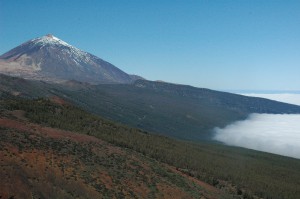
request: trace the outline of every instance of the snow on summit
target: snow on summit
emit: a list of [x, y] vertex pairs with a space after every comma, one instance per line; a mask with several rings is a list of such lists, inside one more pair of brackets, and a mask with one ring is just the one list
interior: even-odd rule
[[0, 56], [0, 73], [21, 77], [29, 79], [40, 80], [52, 82], [57, 82], [73, 80], [95, 84], [104, 83], [132, 83], [135, 79], [115, 66], [103, 60], [98, 57], [87, 52], [85, 52], [67, 43], [51, 34], [47, 34], [47, 35], [30, 40], [16, 47]]
[[88, 53], [81, 50], [77, 48], [58, 38], [51, 34], [48, 34], [42, 37], [36, 38], [32, 40], [30, 40], [34, 45], [38, 45], [44, 47], [54, 46], [55, 47], [66, 47], [61, 49], [63, 51], [67, 54], [69, 54], [78, 65], [78, 62], [83, 62], [87, 63], [90, 59], [90, 57]]
[[43, 45], [52, 44], [52, 45], [55, 44], [62, 45], [75, 48], [74, 47], [60, 39], [51, 34], [47, 34], [47, 35], [32, 40], [30, 40], [36, 44], [39, 44], [45, 46]]

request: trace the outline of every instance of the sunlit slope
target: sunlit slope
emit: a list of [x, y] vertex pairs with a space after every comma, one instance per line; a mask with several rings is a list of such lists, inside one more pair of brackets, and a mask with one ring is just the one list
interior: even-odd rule
[[[117, 124], [86, 112], [71, 105], [66, 104], [64, 100], [58, 98], [49, 100], [40, 99], [36, 100], [28, 100], [18, 99], [2, 100], [0, 104], [1, 116], [0, 124], [1, 130], [1, 150], [5, 157], [5, 162], [1, 162], [5, 182], [25, 183], [23, 185], [37, 186], [38, 182], [43, 182], [40, 193], [44, 193], [43, 187], [54, 185], [55, 191], [61, 191], [55, 183], [72, 186], [64, 188], [69, 192], [78, 194], [73, 187], [82, 187], [82, 194], [91, 189], [110, 194], [122, 194], [117, 190], [124, 189], [121, 193], [130, 196], [140, 193], [130, 187], [123, 188], [122, 183], [129, 181], [135, 186], [144, 187], [145, 175], [150, 175], [147, 182], [148, 197], [159, 197], [161, 192], [159, 187], [161, 183], [166, 183], [173, 187], [172, 191], [180, 188], [182, 194], [188, 194], [187, 198], [202, 196], [206, 198], [262, 198], [299, 198], [300, 194], [299, 190], [300, 160], [250, 150], [208, 143], [194, 143], [180, 141], [161, 136], [153, 135], [147, 132]], [[113, 180], [113, 190], [108, 189], [106, 185], [106, 171]], [[19, 180], [11, 180], [13, 175], [17, 175]], [[180, 194], [173, 197], [185, 198]], [[189, 180], [197, 184], [191, 186]], [[209, 186], [200, 181], [208, 183], [214, 187]], [[39, 172], [40, 165], [44, 172]], [[167, 193], [170, 188], [163, 188]], [[42, 162], [34, 165], [34, 161]], [[56, 181], [52, 181], [54, 173]], [[12, 187], [7, 185], [5, 190]], [[134, 171], [142, 171], [137, 173], [131, 173]], [[13, 164], [18, 166], [8, 167]], [[87, 184], [89, 188], [84, 190]], [[194, 188], [198, 184], [200, 188]], [[42, 161], [44, 157], [46, 164]], [[52, 175], [47, 175], [49, 171]], [[75, 178], [79, 182], [74, 182]]]
[[173, 167], [166, 165], [128, 149], [115, 146], [97, 138], [76, 133], [43, 126], [18, 119], [22, 117], [22, 112], [12, 111], [0, 115], [0, 144], [1, 148], [0, 153], [1, 158], [0, 167], [0, 183], [1, 187], [0, 192], [0, 198], [92, 198], [187, 198], [197, 198], [201, 197], [210, 198], [222, 198], [228, 194], [222, 193], [217, 189], [195, 178], [192, 179], [183, 173], [179, 172]]

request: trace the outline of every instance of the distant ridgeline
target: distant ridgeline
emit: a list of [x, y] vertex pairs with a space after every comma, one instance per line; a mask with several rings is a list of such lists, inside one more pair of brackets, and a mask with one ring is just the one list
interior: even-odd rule
[[300, 107], [295, 105], [291, 105], [261, 98], [249, 97], [223, 92], [216, 91], [188, 86], [142, 80], [138, 80], [131, 84], [108, 84], [92, 85], [75, 81], [70, 81], [63, 84], [53, 84], [37, 81], [31, 81], [2, 75], [0, 80], [1, 86], [1, 95], [8, 93], [12, 95], [30, 98], [58, 96], [72, 104], [79, 106], [88, 111], [114, 121], [125, 124], [155, 133], [181, 139], [194, 140], [210, 139], [213, 134], [212, 129], [215, 127], [223, 127], [235, 121], [244, 119], [251, 113], [271, 113], [275, 114], [290, 113], [300, 113]]

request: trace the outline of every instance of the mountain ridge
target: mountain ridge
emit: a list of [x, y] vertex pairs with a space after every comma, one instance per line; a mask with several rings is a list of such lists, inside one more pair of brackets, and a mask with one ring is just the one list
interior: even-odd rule
[[300, 106], [283, 103], [261, 98], [250, 97], [188, 86], [176, 85], [165, 83], [160, 83], [143, 80], [138, 80], [133, 84], [104, 84], [94, 85], [72, 81], [62, 84], [51, 84], [39, 81], [25, 80], [20, 78], [1, 75], [0, 82], [0, 97], [9, 95], [27, 98], [33, 98], [58, 96], [68, 102], [84, 109], [92, 113], [113, 121], [155, 133], [179, 139], [190, 140], [196, 141], [206, 139], [210, 140], [213, 135], [213, 129], [216, 127], [223, 127], [238, 120], [243, 120], [247, 118], [250, 113], [300, 113]]
[[104, 60], [94, 55], [79, 49], [50, 34], [41, 37], [32, 39], [14, 48], [0, 56], [0, 72], [13, 76], [17, 76], [29, 79], [40, 80], [51, 82], [62, 82], [68, 80], [73, 80], [91, 83], [93, 84], [106, 83], [131, 83], [137, 79], [142, 78], [135, 75], [129, 75], [115, 66]]

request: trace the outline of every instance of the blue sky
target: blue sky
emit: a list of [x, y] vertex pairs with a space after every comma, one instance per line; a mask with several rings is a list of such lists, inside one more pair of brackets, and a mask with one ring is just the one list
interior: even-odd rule
[[0, 0], [0, 54], [30, 39], [51, 33], [63, 40], [81, 49], [96, 55], [110, 62], [126, 72], [140, 75], [150, 80], [160, 80], [220, 90], [226, 89], [279, 90], [300, 90], [300, 0], [281, 0], [238, 0], [232, 1], [218, 0], [163, 0], [159, 1], [155, 0], [109, 0], [105, 1], [97, 0], [73, 1], [59, 0], [26, 0]]

